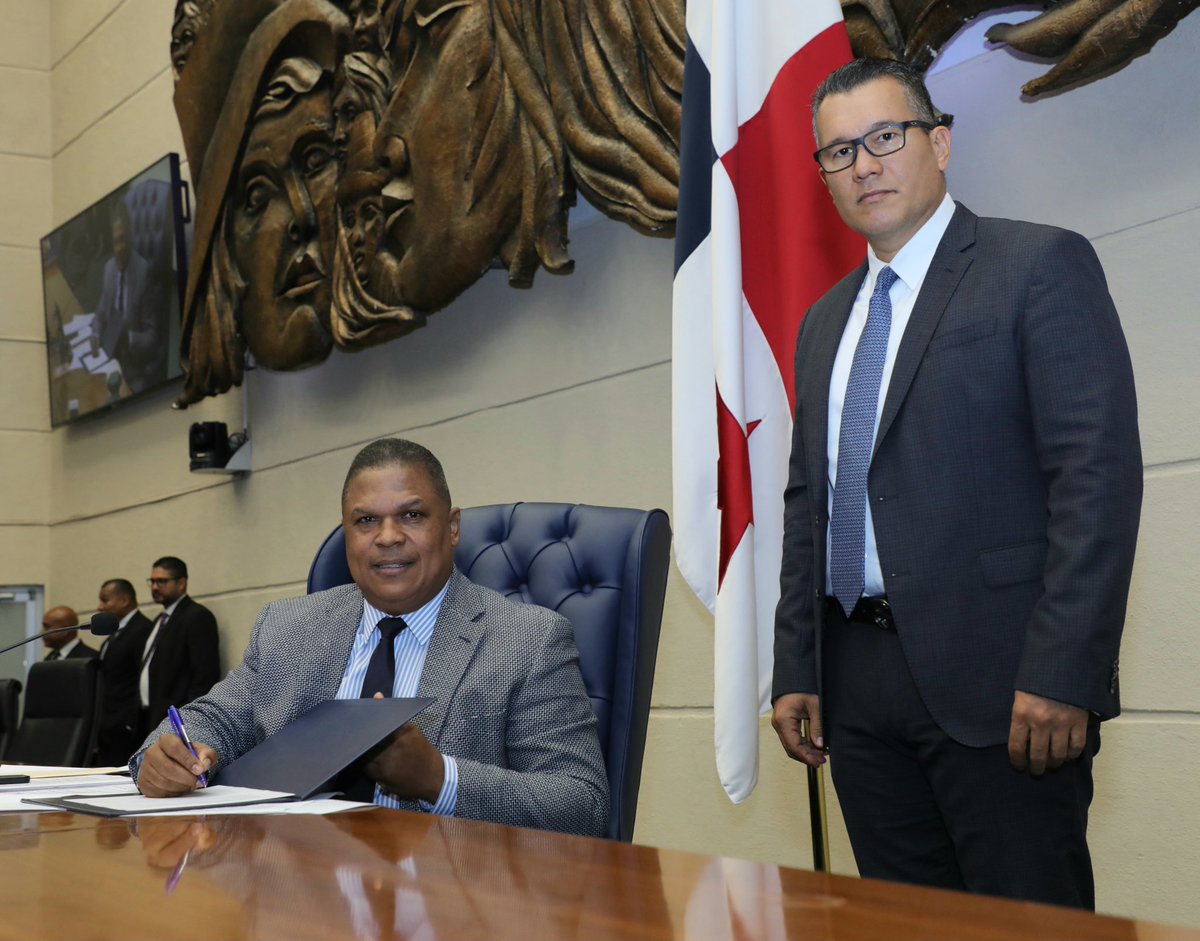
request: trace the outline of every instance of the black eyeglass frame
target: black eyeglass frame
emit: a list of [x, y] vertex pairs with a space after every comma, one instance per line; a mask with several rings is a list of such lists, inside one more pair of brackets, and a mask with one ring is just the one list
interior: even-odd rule
[[182, 580], [182, 576], [177, 577], [170, 577], [158, 579], [154, 578], [147, 578], [146, 581], [150, 587], [160, 587], [171, 582]]
[[[938, 127], [950, 127], [953, 121], [953, 115], [943, 114], [934, 122], [915, 120], [888, 123], [872, 129], [869, 133], [849, 141], [839, 141], [813, 152], [813, 157], [822, 171], [828, 174], [841, 172], [852, 167], [857, 160], [859, 147], [865, 149], [870, 155], [879, 159], [897, 153], [907, 145], [907, 130], [915, 126], [930, 132]], [[875, 153], [866, 143], [867, 138], [890, 128], [900, 129], [902, 140], [900, 147], [882, 154]], [[821, 153], [850, 145], [855, 149], [847, 165], [834, 170], [827, 169], [821, 161]]]

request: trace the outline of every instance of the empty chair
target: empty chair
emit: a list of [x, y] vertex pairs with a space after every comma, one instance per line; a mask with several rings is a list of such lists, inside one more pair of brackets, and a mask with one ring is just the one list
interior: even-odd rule
[[[670, 529], [666, 512], [571, 504], [519, 503], [463, 508], [461, 515], [460, 542], [455, 553], [456, 566], [471, 580], [513, 598], [547, 607], [570, 619], [574, 629], [584, 681], [595, 712], [610, 785], [609, 838], [627, 841], [632, 839], [669, 561]], [[312, 592], [351, 582], [342, 530], [338, 526], [323, 543], [309, 571], [308, 590]]]
[[30, 669], [25, 688], [24, 714], [16, 731], [9, 739], [4, 756], [5, 760], [51, 766], [84, 766], [94, 746], [99, 687], [99, 658], [89, 657], [35, 663]]

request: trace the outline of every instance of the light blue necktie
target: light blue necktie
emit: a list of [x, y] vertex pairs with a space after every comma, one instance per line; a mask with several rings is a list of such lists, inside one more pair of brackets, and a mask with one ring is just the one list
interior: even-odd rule
[[864, 585], [865, 523], [868, 472], [874, 443], [876, 414], [891, 325], [892, 310], [889, 292], [898, 275], [886, 265], [879, 273], [869, 304], [867, 321], [853, 357], [841, 418], [837, 470], [830, 526], [830, 570], [833, 592], [848, 617], [862, 594]]

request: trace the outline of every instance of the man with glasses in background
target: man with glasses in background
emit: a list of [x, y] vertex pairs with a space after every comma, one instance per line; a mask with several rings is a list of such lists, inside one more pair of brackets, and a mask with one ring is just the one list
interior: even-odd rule
[[977, 217], [946, 193], [952, 118], [935, 110], [920, 74], [898, 62], [868, 59], [851, 62], [828, 77], [812, 99], [818, 169], [845, 223], [868, 240], [867, 260], [806, 312], [796, 352], [797, 407], [785, 511], [781, 593], [775, 628], [774, 724], [787, 754], [815, 768], [828, 758], [859, 871], [866, 876], [1094, 909], [1094, 890], [1086, 830], [1100, 722], [1119, 713], [1118, 656], [1140, 512], [1142, 473], [1133, 377], [1126, 343], [1096, 254], [1083, 236], [1049, 226]]
[[142, 739], [166, 717], [169, 705], [180, 706], [208, 692], [220, 677], [218, 626], [210, 610], [187, 596], [188, 572], [186, 564], [179, 558], [167, 556], [156, 561], [147, 580], [154, 602], [163, 606], [145, 643], [139, 679], [140, 710], [138, 740]]

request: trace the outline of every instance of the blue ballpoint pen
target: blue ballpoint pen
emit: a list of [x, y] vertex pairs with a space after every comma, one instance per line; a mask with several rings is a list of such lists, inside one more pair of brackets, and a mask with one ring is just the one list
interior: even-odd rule
[[[188, 749], [191, 754], [199, 760], [199, 756], [189, 738], [178, 710], [173, 705], [168, 707], [168, 718], [176, 734], [182, 741]], [[207, 787], [207, 779], [205, 774], [201, 772], [198, 777], [199, 782], [201, 787]]]

